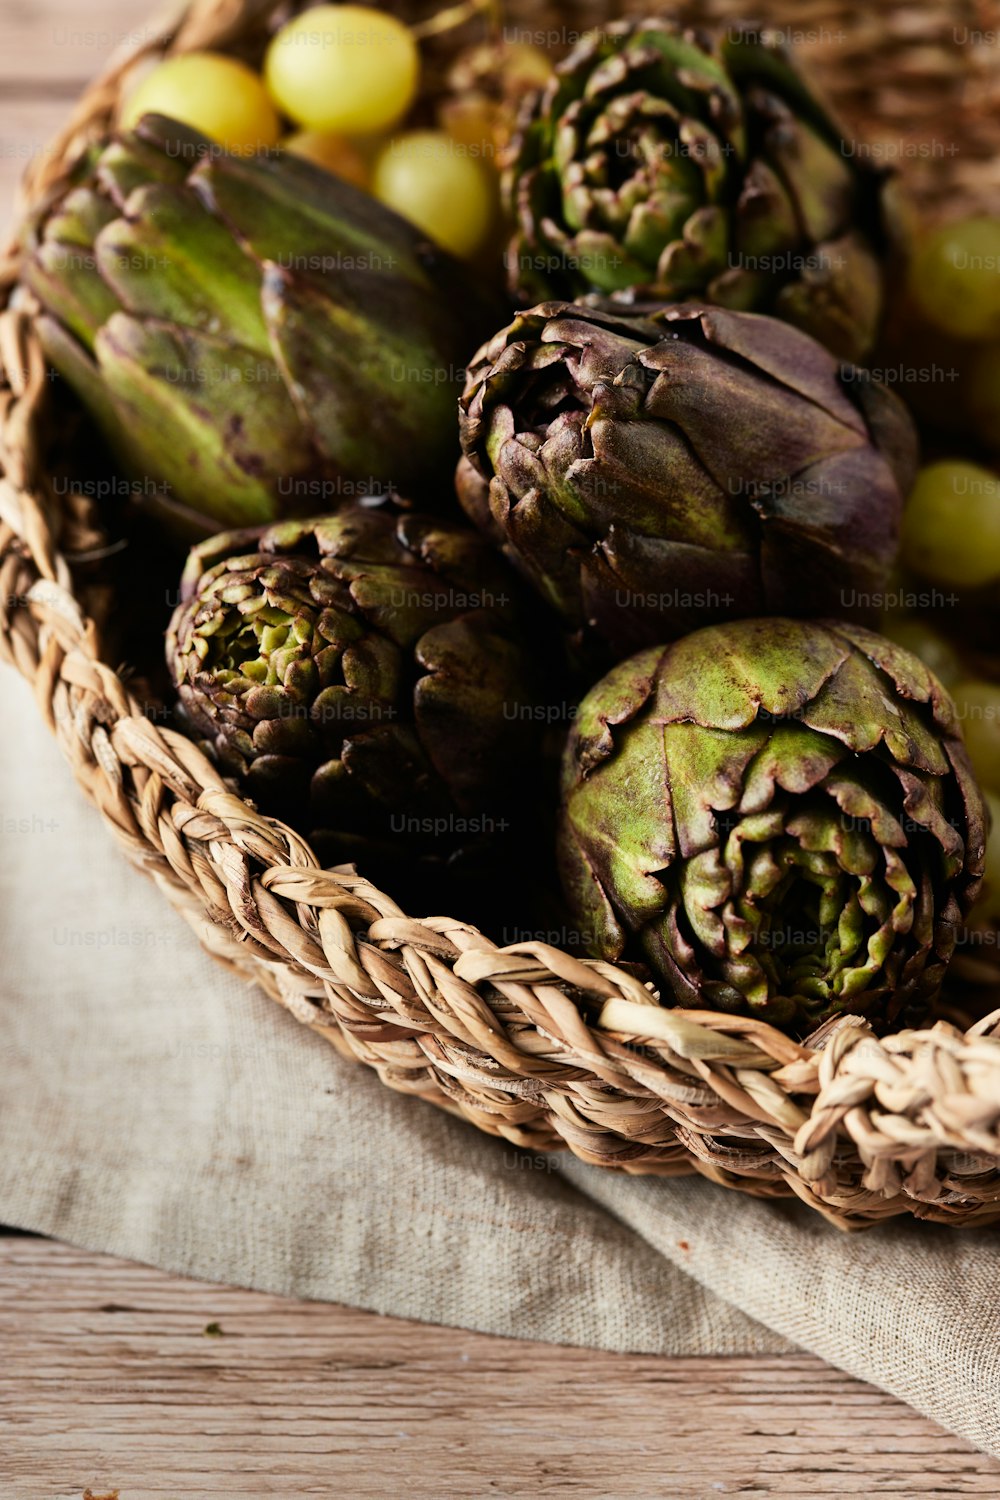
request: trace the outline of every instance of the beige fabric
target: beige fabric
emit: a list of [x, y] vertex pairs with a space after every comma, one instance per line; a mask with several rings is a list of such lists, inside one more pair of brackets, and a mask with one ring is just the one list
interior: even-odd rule
[[0, 983], [0, 1221], [196, 1276], [522, 1337], [660, 1353], [776, 1352], [797, 1343], [882, 1386], [999, 1455], [1000, 1234], [900, 1224], [847, 1238], [797, 1206], [761, 1204], [696, 1180], [626, 1179], [562, 1157], [526, 1159], [423, 1103], [391, 1094], [370, 1073], [348, 1064], [256, 991], [212, 963], [152, 885], [132, 870], [81, 796], [37, 718], [27, 687], [4, 671], [0, 744]]

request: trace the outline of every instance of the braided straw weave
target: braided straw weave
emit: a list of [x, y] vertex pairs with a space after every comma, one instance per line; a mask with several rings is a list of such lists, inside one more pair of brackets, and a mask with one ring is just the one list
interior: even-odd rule
[[[12, 247], [0, 267], [0, 565], [0, 651], [34, 685], [38, 705], [87, 795], [101, 811], [136, 864], [149, 872], [215, 957], [254, 981], [343, 1053], [373, 1067], [388, 1086], [435, 1103], [527, 1150], [569, 1149], [588, 1162], [634, 1173], [701, 1174], [725, 1186], [763, 1196], [797, 1196], [845, 1229], [901, 1214], [965, 1225], [1000, 1219], [1000, 1009], [964, 1032], [946, 1022], [878, 1040], [858, 1018], [842, 1017], [804, 1047], [758, 1020], [665, 1008], [636, 979], [607, 963], [585, 962], [536, 942], [501, 949], [457, 919], [411, 917], [359, 875], [323, 869], [298, 835], [250, 809], [188, 740], [152, 721], [101, 652], [98, 620], [109, 602], [87, 579], [103, 537], [86, 497], [55, 491], [53, 464], [72, 465], [50, 420], [51, 390]], [[944, 120], [962, 148], [957, 156], [921, 154], [910, 177], [924, 203], [1000, 210], [998, 70], [973, 37], [986, 23], [973, 0], [927, 0], [922, 4], [788, 0], [763, 7], [771, 23], [792, 28], [811, 66], [850, 120], [884, 141], [922, 142]], [[121, 56], [83, 96], [50, 153], [34, 162], [23, 189], [25, 206], [57, 187], [81, 147], [104, 131], [132, 71], [157, 52], [215, 46], [257, 60], [276, 15], [288, 12], [271, 0], [196, 0], [139, 52]], [[559, 6], [557, 21], [523, 0], [506, 17], [523, 33], [557, 31], [556, 46], [609, 13], [594, 0]], [[451, 49], [476, 34], [473, 23], [431, 37], [430, 53], [441, 77]], [[681, 6], [686, 19], [726, 21], [738, 12], [730, 0]]]

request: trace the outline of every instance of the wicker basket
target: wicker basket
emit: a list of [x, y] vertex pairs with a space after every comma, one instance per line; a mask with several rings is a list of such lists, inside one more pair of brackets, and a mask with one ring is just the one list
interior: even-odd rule
[[[1000, 1219], [1000, 1010], [964, 1032], [949, 1022], [880, 1039], [858, 1018], [842, 1017], [806, 1047], [753, 1019], [665, 1008], [630, 974], [532, 942], [501, 949], [459, 919], [411, 917], [360, 875], [322, 868], [303, 840], [244, 804], [190, 741], [154, 722], [101, 651], [98, 621], [108, 601], [92, 580], [92, 559], [104, 540], [89, 503], [52, 482], [56, 464], [74, 468], [51, 419], [52, 392], [12, 249], [1, 267], [0, 355], [6, 374], [0, 397], [0, 649], [35, 686], [37, 702], [87, 795], [97, 804], [135, 862], [149, 872], [217, 958], [249, 977], [344, 1054], [374, 1067], [388, 1086], [421, 1097], [529, 1151], [568, 1148], [586, 1161], [632, 1173], [701, 1174], [725, 1186], [768, 1197], [795, 1195], [846, 1229], [902, 1213], [959, 1226]], [[926, 205], [1000, 210], [1000, 83], [995, 48], [975, 45], [976, 30], [987, 24], [974, 0], [924, 0], [923, 4], [777, 0], [763, 8], [773, 26], [787, 27], [848, 120], [884, 142], [928, 147], [910, 159], [912, 187]], [[83, 97], [51, 153], [34, 164], [23, 189], [26, 204], [53, 189], [83, 145], [104, 131], [129, 72], [153, 53], [211, 46], [258, 58], [270, 29], [289, 9], [271, 0], [195, 0], [152, 46], [119, 58]], [[580, 0], [560, 7], [554, 26], [565, 38], [608, 15], [607, 5]], [[726, 0], [681, 6], [685, 19], [726, 20], [744, 9]], [[510, 5], [508, 23], [543, 32], [552, 22], [529, 0]], [[476, 33], [475, 19], [430, 41], [437, 63]], [[931, 135], [944, 120], [961, 146], [958, 156], [936, 150]]]

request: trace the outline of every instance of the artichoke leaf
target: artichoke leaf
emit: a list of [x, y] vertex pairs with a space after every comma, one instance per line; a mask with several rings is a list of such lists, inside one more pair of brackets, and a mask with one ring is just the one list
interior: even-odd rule
[[149, 317], [231, 339], [236, 344], [269, 359], [270, 345], [260, 305], [259, 274], [224, 226], [206, 214], [184, 189], [157, 184], [137, 187], [127, 202], [126, 216], [110, 222], [97, 237], [94, 248], [100, 275], [123, 311], [138, 317]]
[[105, 388], [118, 414], [123, 448], [131, 471], [159, 480], [166, 492], [181, 495], [202, 491], [204, 507], [222, 524], [265, 522], [273, 512], [273, 497], [266, 475], [275, 466], [291, 477], [316, 460], [302, 447], [301, 436], [283, 384], [274, 378], [272, 366], [262, 368], [254, 352], [237, 348], [227, 340], [154, 322], [141, 322], [117, 312], [97, 335], [96, 352]]

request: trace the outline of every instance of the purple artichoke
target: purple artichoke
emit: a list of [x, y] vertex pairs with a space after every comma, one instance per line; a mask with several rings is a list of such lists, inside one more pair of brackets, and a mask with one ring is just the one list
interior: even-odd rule
[[768, 619], [708, 627], [670, 646], [650, 648], [616, 667], [585, 697], [565, 752], [559, 858], [572, 913], [596, 956], [617, 959], [635, 946], [662, 980], [664, 1003], [751, 1014], [803, 1035], [841, 1012], [861, 1013], [882, 1029], [920, 1017], [936, 998], [960, 928], [977, 894], [984, 863], [984, 804], [964, 750], [953, 703], [917, 657], [869, 631], [841, 623]]
[[263, 808], [308, 828], [361, 833], [411, 847], [477, 832], [476, 819], [506, 804], [526, 767], [536, 731], [520, 707], [535, 677], [512, 581], [502, 563], [476, 534], [463, 526], [414, 513], [352, 505], [322, 519], [227, 533], [193, 549], [183, 578], [182, 598], [167, 633], [167, 655], [185, 725]]
[[463, 453], [457, 483], [463, 508], [576, 632], [598, 637], [618, 656], [716, 620], [766, 614], [848, 614], [873, 622], [897, 552], [903, 500], [916, 466], [916, 437], [902, 402], [863, 371], [840, 364], [810, 337], [770, 317], [692, 306], [671, 306], [643, 319], [565, 303], [547, 303], [519, 315], [476, 354], [469, 370], [460, 416]]
[[505, 192], [516, 229], [508, 256], [511, 287], [524, 304], [552, 297], [576, 298], [589, 292], [672, 301], [696, 299], [738, 310], [769, 312], [806, 330], [843, 358], [861, 361], [871, 350], [881, 313], [888, 224], [886, 175], [854, 148], [831, 113], [811, 92], [786, 49], [754, 29], [731, 27], [715, 39], [664, 18], [615, 22], [585, 35], [523, 115], [505, 177]]

